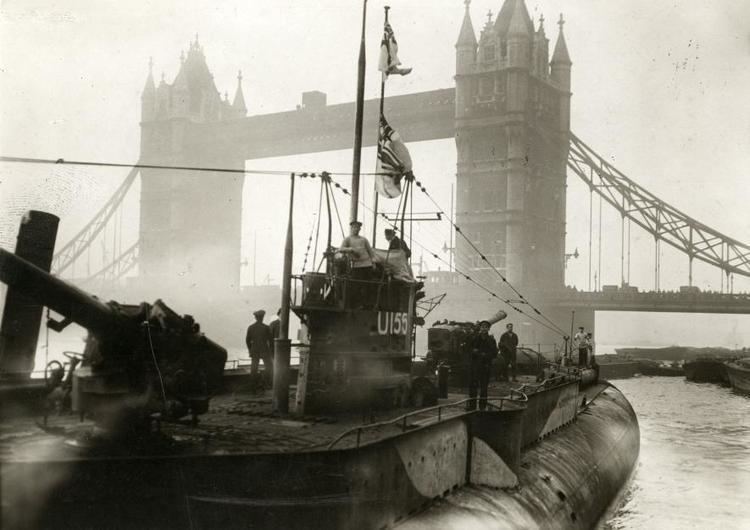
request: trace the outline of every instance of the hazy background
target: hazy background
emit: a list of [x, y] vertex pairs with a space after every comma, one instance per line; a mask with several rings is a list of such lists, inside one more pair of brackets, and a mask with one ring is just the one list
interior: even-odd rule
[[[179, 69], [179, 56], [198, 35], [219, 90], [233, 97], [240, 68], [249, 115], [294, 109], [304, 90], [326, 91], [329, 103], [352, 101], [355, 93], [361, 2], [338, 0], [257, 2], [53, 1], [5, 0], [0, 8], [0, 151], [1, 155], [134, 163], [139, 150], [140, 97], [152, 55], [156, 83], [163, 73], [170, 84]], [[527, 0], [527, 6], [536, 23], [543, 12], [551, 51], [557, 37], [559, 12], [566, 14], [565, 34], [573, 63], [572, 131], [634, 180], [684, 212], [740, 241], [750, 241], [750, 190], [746, 184], [750, 159], [750, 67], [750, 4], [744, 1], [614, 2], [592, 0]], [[62, 216], [59, 241], [65, 242], [92, 217], [126, 175], [126, 171], [0, 163], [0, 245], [12, 248], [19, 214], [27, 208], [47, 209]], [[455, 42], [465, 9], [462, 0], [391, 0], [391, 21], [399, 41], [401, 61], [415, 69], [410, 76], [389, 80], [387, 94], [400, 94], [453, 86]], [[750, 319], [734, 316], [600, 313], [597, 318], [598, 344], [675, 344], [741, 346], [750, 342]], [[279, 283], [289, 180], [278, 176], [247, 176], [243, 200], [243, 283]], [[453, 139], [409, 144], [416, 172], [443, 208], [448, 209], [456, 159]], [[585, 290], [588, 286], [588, 191], [573, 175], [568, 185], [568, 253], [577, 248], [581, 257], [569, 261], [566, 282]], [[351, 152], [345, 151], [247, 162], [247, 168], [292, 171], [351, 171]], [[594, 233], [593, 262], [599, 285], [620, 283], [620, 229], [618, 215], [605, 207], [601, 269]], [[318, 182], [300, 182], [296, 215], [296, 269], [300, 269], [318, 201]], [[449, 225], [435, 222], [414, 226], [414, 257], [430, 269], [447, 266], [429, 256], [449, 241]], [[653, 288], [653, 240], [633, 227], [630, 283], [646, 290]], [[382, 1], [368, 1], [368, 77], [365, 97], [377, 97], [379, 89], [376, 63], [382, 26]], [[661, 289], [674, 289], [687, 284], [687, 258], [662, 245]], [[121, 220], [123, 249], [136, 240], [138, 184], [128, 196]], [[695, 262], [694, 283], [703, 289], [720, 290], [721, 272]], [[490, 9], [496, 14], [502, 1], [474, 0], [471, 4], [472, 21], [478, 34]], [[112, 258], [113, 246], [97, 245], [89, 258], [91, 271]], [[363, 172], [374, 167], [374, 149], [363, 151]], [[414, 198], [414, 211], [435, 211], [423, 197]], [[748, 279], [735, 278], [734, 291], [749, 289]], [[343, 218], [348, 210], [345, 196], [338, 196]], [[371, 186], [368, 180], [361, 186], [369, 201]], [[364, 216], [366, 234], [370, 234], [371, 220]], [[336, 178], [348, 187], [348, 177]]]

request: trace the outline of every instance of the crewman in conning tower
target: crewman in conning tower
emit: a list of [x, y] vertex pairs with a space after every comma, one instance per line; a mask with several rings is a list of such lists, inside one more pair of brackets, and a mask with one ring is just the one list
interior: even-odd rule
[[350, 235], [344, 239], [338, 251], [349, 256], [351, 263], [351, 279], [354, 280], [350, 286], [349, 296], [349, 300], [362, 302], [365, 298], [365, 294], [367, 291], [367, 286], [366, 282], [372, 280], [373, 272], [376, 268], [375, 261], [375, 256], [369, 241], [364, 237], [359, 235], [362, 226], [361, 222], [355, 220], [350, 223]]
[[466, 410], [474, 410], [477, 405], [477, 388], [479, 391], [479, 410], [486, 410], [489, 378], [491, 369], [492, 360], [497, 357], [498, 352], [496, 342], [493, 336], [488, 333], [492, 323], [486, 320], [479, 322], [479, 332], [470, 336], [467, 344], [470, 356], [469, 377], [469, 395], [470, 401], [467, 402]]

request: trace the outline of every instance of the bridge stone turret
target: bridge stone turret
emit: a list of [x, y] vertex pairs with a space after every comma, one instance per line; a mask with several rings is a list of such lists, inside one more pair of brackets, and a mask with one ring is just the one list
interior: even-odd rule
[[[231, 292], [239, 289], [241, 229], [241, 200], [244, 175], [231, 173], [156, 169], [144, 169], [141, 173], [140, 254], [139, 267], [142, 278], [147, 284], [188, 288], [195, 294]], [[224, 141], [224, 135], [216, 134], [208, 138], [201, 131], [214, 123], [222, 131], [232, 122], [245, 118], [247, 111], [243, 94], [240, 75], [233, 105], [220, 95], [207, 65], [203, 49], [197, 38], [182, 57], [179, 71], [171, 85], [163, 79], [155, 89], [150, 67], [142, 98], [141, 147], [141, 163], [156, 165], [244, 169], [245, 158], [233, 142]]]

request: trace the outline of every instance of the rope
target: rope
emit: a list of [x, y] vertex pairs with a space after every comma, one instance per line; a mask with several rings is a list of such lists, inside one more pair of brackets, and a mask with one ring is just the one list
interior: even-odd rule
[[315, 267], [316, 258], [317, 258], [318, 243], [320, 231], [320, 220], [322, 216], [322, 197], [324, 184], [321, 180], [321, 185], [320, 189], [319, 198], [318, 212], [315, 241], [313, 252], [313, 267]]
[[[311, 230], [310, 235], [308, 239], [307, 247], [305, 252], [304, 259], [302, 267], [302, 272], [305, 272], [305, 270], [312, 242], [314, 230], [315, 230], [315, 224], [314, 219], [311, 225]], [[317, 214], [313, 213], [313, 218]], [[315, 261], [313, 257], [313, 266]]]
[[167, 405], [167, 399], [163, 380], [162, 376], [156, 357], [153, 345], [152, 338], [150, 330], [150, 325], [148, 321], [144, 321], [143, 324], [147, 331], [148, 342], [154, 363], [158, 376], [163, 399], [165, 406]]
[[416, 185], [430, 200], [437, 209], [450, 223], [457, 233], [458, 233], [468, 242], [471, 247], [480, 257], [522, 301], [526, 304], [537, 314], [544, 319], [560, 333], [565, 336], [564, 331], [526, 299], [523, 294], [510, 283], [507, 279], [486, 257], [476, 246], [463, 232], [460, 227], [456, 224], [450, 214], [447, 214], [421, 183], [417, 180]]
[[[45, 378], [45, 384], [47, 381], [47, 368], [46, 368], [49, 363], [49, 326], [45, 326], [45, 370], [44, 374]], [[48, 323], [50, 319], [50, 309], [46, 307], [46, 319]]]
[[[83, 161], [77, 160], [66, 160], [63, 158], [51, 159], [7, 156], [0, 156], [0, 162], [38, 164], [72, 165], [102, 167], [130, 168], [151, 169], [161, 169], [181, 171], [194, 171], [239, 174], [276, 175], [280, 175], [287, 176], [291, 173], [301, 174], [303, 172], [291, 170], [261, 170], [195, 166], [186, 166], [137, 163], [133, 164], [109, 162]], [[352, 176], [352, 173], [342, 172], [328, 172], [332, 175], [343, 176]], [[372, 173], [358, 173], [361, 175], [373, 176], [383, 174], [374, 172]]]

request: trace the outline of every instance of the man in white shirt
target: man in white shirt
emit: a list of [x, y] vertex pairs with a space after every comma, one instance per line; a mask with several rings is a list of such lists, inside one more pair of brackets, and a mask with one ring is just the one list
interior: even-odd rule
[[375, 268], [374, 253], [369, 242], [366, 238], [359, 235], [362, 225], [360, 221], [352, 221], [350, 224], [350, 235], [345, 238], [338, 250], [349, 257], [351, 264], [351, 271], [350, 278], [355, 281], [350, 284], [351, 300], [355, 300], [364, 301], [363, 296], [367, 291], [367, 285], [365, 282], [372, 279], [373, 272]]

